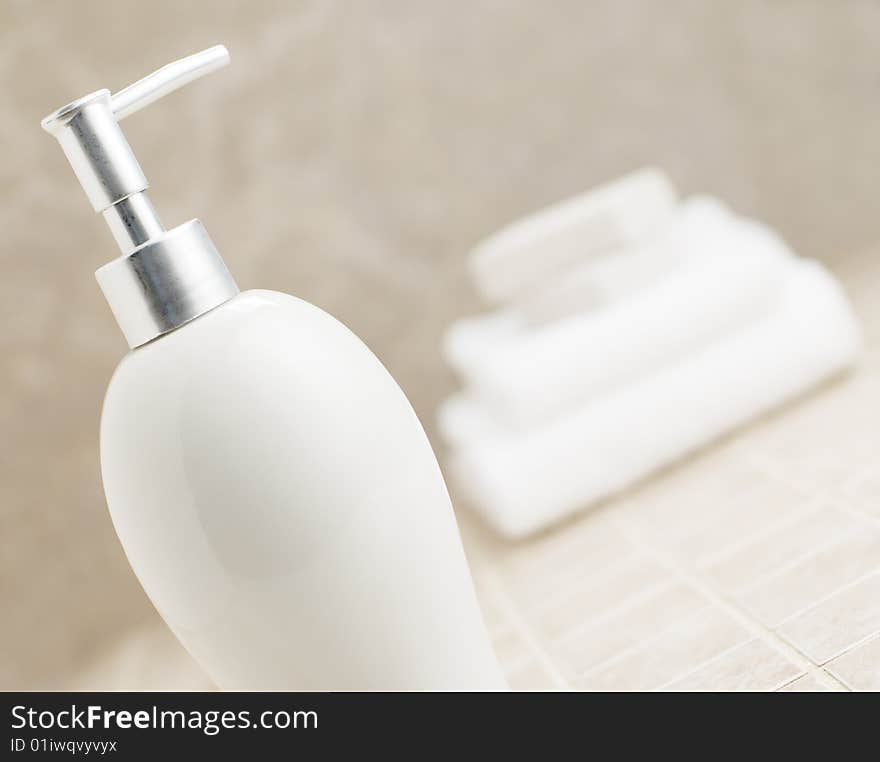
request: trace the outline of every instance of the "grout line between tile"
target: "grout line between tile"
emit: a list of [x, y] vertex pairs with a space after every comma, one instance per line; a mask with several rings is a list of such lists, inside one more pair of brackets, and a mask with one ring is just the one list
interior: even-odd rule
[[[627, 597], [601, 614], [585, 622], [578, 624], [553, 638], [552, 641], [554, 646], [563, 646], [576, 638], [585, 634], [596, 626], [601, 625], [614, 617], [635, 607], [656, 594], [672, 587], [673, 583], [667, 579], [655, 583], [644, 588], [637, 593]], [[656, 633], [644, 640], [653, 639]]]
[[831, 662], [860, 647], [875, 641], [880, 641], [880, 632], [876, 632], [848, 646], [840, 652], [823, 662], [823, 669], [827, 670], [832, 675], [843, 684], [853, 691], [857, 690], [852, 686], [841, 676], [834, 671]]
[[[827, 487], [820, 489], [801, 484], [796, 480], [789, 477], [784, 468], [780, 468], [776, 466], [766, 458], [759, 458], [754, 456], [750, 464], [757, 470], [800, 494], [819, 500], [826, 500], [833, 504], [837, 509], [852, 513], [857, 511], [842, 502], [838, 493], [834, 490]], [[843, 480], [841, 485], [844, 489], [859, 484], [872, 475], [876, 470], [876, 463], [863, 464]], [[874, 515], [858, 513], [862, 519], [866, 517], [877, 520]]]
[[831, 499], [832, 493], [827, 488], [819, 489], [802, 484], [789, 478], [784, 469], [775, 465], [770, 457], [761, 457], [750, 453], [749, 460], [750, 465], [765, 476], [772, 479], [799, 494], [812, 500]]
[[591, 575], [589, 583], [582, 587], [575, 585], [562, 586], [548, 595], [539, 603], [532, 607], [522, 606], [532, 615], [538, 615], [566, 602], [575, 596], [595, 589], [638, 557], [638, 553], [630, 552]]
[[[673, 678], [654, 690], [661, 691], [667, 690], [670, 686], [679, 681], [720, 660], [729, 654], [743, 647], [756, 640], [761, 642], [765, 642], [763, 638], [753, 638], [730, 646], [714, 656], [707, 659], [699, 663], [692, 668], [686, 670]], [[786, 679], [780, 685], [767, 690], [774, 691], [783, 685], [788, 683], [790, 680]], [[806, 674], [806, 672], [802, 672], [792, 679], [796, 679]]]
[[880, 631], [874, 632], [848, 645], [824, 660], [821, 664], [822, 668], [827, 668], [832, 661], [872, 641], [880, 635]]
[[[789, 513], [784, 514], [773, 521], [750, 533], [744, 533], [734, 542], [729, 545], [724, 546], [719, 550], [708, 554], [704, 558], [700, 558], [694, 563], [694, 568], [702, 568], [728, 552], [734, 553], [738, 550], [762, 539], [776, 529], [788, 522], [793, 523], [810, 515], [814, 508], [818, 509], [821, 499], [819, 495], [813, 499], [807, 500], [804, 506], [793, 510]], [[679, 537], [679, 541], [686, 542], [697, 535], [710, 524], [704, 524], [694, 530]]]
[[[675, 623], [671, 623], [657, 631], [633, 644], [624, 648], [608, 657], [582, 671], [578, 678], [582, 678], [600, 671], [605, 668], [618, 662], [630, 655], [643, 649], [660, 638], [673, 627]], [[700, 615], [708, 608], [708, 603], [702, 606], [684, 617], [685, 621]]]
[[657, 551], [644, 540], [638, 528], [624, 521], [620, 521], [621, 531], [629, 537], [630, 541], [639, 546], [645, 554], [651, 557], [699, 592], [744, 627], [748, 631], [782, 654], [803, 671], [811, 674], [821, 683], [836, 690], [848, 688], [816, 664], [776, 633], [756, 620], [734, 603], [715, 590], [695, 574], [690, 573], [684, 566], [678, 564], [675, 559], [662, 552]]
[[488, 589], [493, 594], [496, 603], [508, 620], [512, 628], [521, 637], [533, 654], [537, 661], [541, 664], [557, 687], [562, 690], [571, 690], [571, 686], [556, 666], [550, 656], [541, 645], [528, 623], [522, 616], [504, 588], [495, 571], [490, 571], [482, 577]]
[[857, 692], [855, 688], [850, 685], [847, 681], [832, 671], [827, 669], [828, 674], [832, 675], [835, 679], [841, 683], [848, 691], [853, 692]]
[[814, 501], [810, 501], [802, 513], [785, 514], [775, 521], [770, 522], [756, 532], [749, 535], [745, 535], [716, 553], [709, 554], [698, 563], [697, 568], [704, 569], [723, 561], [727, 560], [737, 553], [753, 544], [766, 538], [777, 531], [795, 524], [821, 512], [823, 503], [822, 499], [818, 498]]
[[798, 680], [805, 677], [810, 673], [805, 673], [798, 674], [798, 675], [790, 679], [785, 681], [774, 689], [773, 689], [775, 693], [781, 691]]
[[735, 595], [742, 595], [751, 592], [759, 587], [784, 575], [805, 561], [839, 545], [859, 534], [859, 530], [855, 528], [833, 537], [812, 547], [808, 550], [792, 559], [780, 567], [769, 572], [747, 584], [732, 591]]
[[880, 567], [875, 567], [874, 569], [838, 587], [791, 614], [773, 625], [772, 630], [777, 630], [794, 619], [816, 608], [835, 596], [871, 578], [880, 574]]
[[810, 676], [827, 687], [831, 688], [836, 692], [852, 692], [852, 689], [844, 681], [840, 680], [834, 675], [829, 674], [826, 670], [820, 667], [818, 671], [828, 678], [828, 681], [822, 680], [820, 676], [814, 672], [801, 674], [788, 680], [782, 682], [780, 685], [773, 689], [774, 692], [779, 692], [801, 679]]
[[[767, 692], [776, 692], [787, 685], [794, 681], [787, 678], [782, 680], [771, 688], [767, 689], [766, 693]], [[802, 673], [793, 679], [798, 679], [805, 676], [810, 673]], [[840, 686], [835, 686], [836, 692], [842, 692], [839, 690]], [[844, 684], [843, 687], [849, 689]]]

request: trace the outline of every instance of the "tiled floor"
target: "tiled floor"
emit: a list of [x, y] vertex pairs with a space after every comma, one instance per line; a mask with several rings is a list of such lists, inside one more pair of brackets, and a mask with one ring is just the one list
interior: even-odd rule
[[618, 498], [534, 540], [513, 546], [502, 544], [467, 516], [463, 522], [487, 619], [512, 686], [517, 689], [678, 690], [880, 690], [880, 336], [880, 311], [870, 285], [880, 286], [880, 267], [870, 253], [844, 259], [837, 269], [865, 326], [867, 349], [859, 368]]
[[[880, 289], [880, 256], [844, 257], [836, 269], [850, 292], [865, 327], [867, 346], [861, 367], [614, 500], [531, 541], [512, 545], [497, 540], [466, 511], [460, 511], [461, 523], [486, 619], [500, 660], [514, 689], [880, 691], [880, 427], [880, 302], [871, 292]], [[91, 669], [70, 679], [69, 687], [144, 688], [204, 687], [208, 682], [165, 631], [140, 634]]]

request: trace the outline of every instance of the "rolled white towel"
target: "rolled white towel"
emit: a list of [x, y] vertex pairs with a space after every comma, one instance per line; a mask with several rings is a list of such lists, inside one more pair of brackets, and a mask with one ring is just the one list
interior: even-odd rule
[[788, 249], [773, 245], [746, 226], [737, 226], [735, 235], [728, 234], [728, 246], [738, 249], [737, 255], [710, 258], [682, 269], [639, 292], [638, 296], [594, 312], [582, 313], [522, 334], [480, 354], [460, 368], [475, 397], [514, 427], [527, 428], [549, 420], [577, 404], [629, 382], [765, 315], [777, 303], [782, 286], [796, 261]]
[[486, 440], [462, 448], [450, 464], [453, 475], [472, 503], [499, 532], [511, 537], [525, 536], [621, 489], [748, 420], [800, 393], [854, 362], [860, 343], [858, 326], [839, 284], [816, 262], [802, 262], [793, 267], [775, 311], [750, 327], [616, 392], [573, 411], [549, 426], [513, 438]]
[[704, 261], [714, 256], [727, 256], [736, 245], [735, 229], [755, 224], [734, 216], [723, 203], [709, 196], [695, 196], [682, 202], [656, 236], [613, 256], [589, 259], [557, 276], [543, 287], [525, 293], [511, 307], [526, 326], [536, 326], [585, 311], [599, 309], [635, 295], [642, 289], [675, 272], [679, 268], [695, 261]]
[[668, 219], [677, 202], [676, 193], [668, 178], [658, 169], [643, 169], [585, 194], [560, 203], [510, 225], [479, 244], [469, 255], [468, 264], [473, 280], [481, 293], [491, 304], [503, 304], [581, 260], [631, 245], [653, 232]]

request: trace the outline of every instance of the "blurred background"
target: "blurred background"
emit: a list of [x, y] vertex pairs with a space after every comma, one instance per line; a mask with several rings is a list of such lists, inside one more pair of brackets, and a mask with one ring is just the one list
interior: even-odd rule
[[[41, 118], [62, 104], [98, 88], [118, 89], [165, 63], [220, 41], [230, 49], [233, 66], [127, 120], [126, 133], [151, 183], [153, 201], [168, 228], [196, 216], [204, 222], [242, 288], [265, 287], [296, 294], [339, 317], [375, 351], [407, 393], [442, 457], [445, 451], [433, 428], [435, 406], [457, 386], [439, 351], [443, 330], [455, 318], [484, 309], [466, 274], [465, 255], [477, 241], [522, 215], [645, 165], [662, 166], [683, 194], [704, 190], [776, 228], [799, 254], [820, 259], [852, 286], [857, 305], [868, 302], [872, 245], [880, 239], [880, 78], [875, 57], [880, 5], [869, 0], [711, 3], [688, 0], [415, 2], [134, 2], [0, 1], [0, 230], [0, 364], [0, 600], [4, 623], [0, 656], [0, 687], [185, 687], [206, 684], [168, 637], [127, 564], [107, 514], [100, 479], [97, 433], [103, 393], [126, 346], [94, 280], [93, 271], [118, 254], [103, 221], [92, 213], [57, 144], [38, 127]], [[493, 538], [463, 510], [459, 513], [481, 589], [492, 587], [525, 552]], [[572, 683], [530, 631], [499, 623], [497, 647], [532, 650], [510, 657], [516, 671], [559, 688]], [[801, 674], [815, 677], [823, 662], [783, 643], [778, 646]], [[106, 661], [126, 653], [140, 665], [122, 679]], [[694, 484], [694, 471], [665, 477]], [[499, 592], [500, 610], [516, 598]]]

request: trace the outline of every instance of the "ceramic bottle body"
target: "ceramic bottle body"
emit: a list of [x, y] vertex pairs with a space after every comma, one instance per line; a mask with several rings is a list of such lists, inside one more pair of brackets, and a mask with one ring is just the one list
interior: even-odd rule
[[481, 618], [445, 484], [425, 434], [406, 397], [376, 357], [347, 328], [321, 310], [293, 297], [269, 291], [248, 291], [165, 336], [136, 349], [121, 362], [107, 391], [101, 427], [102, 473], [111, 516], [129, 560], [151, 600], [176, 635], [220, 687], [234, 689], [368, 690], [373, 689], [501, 689], [504, 685]]

